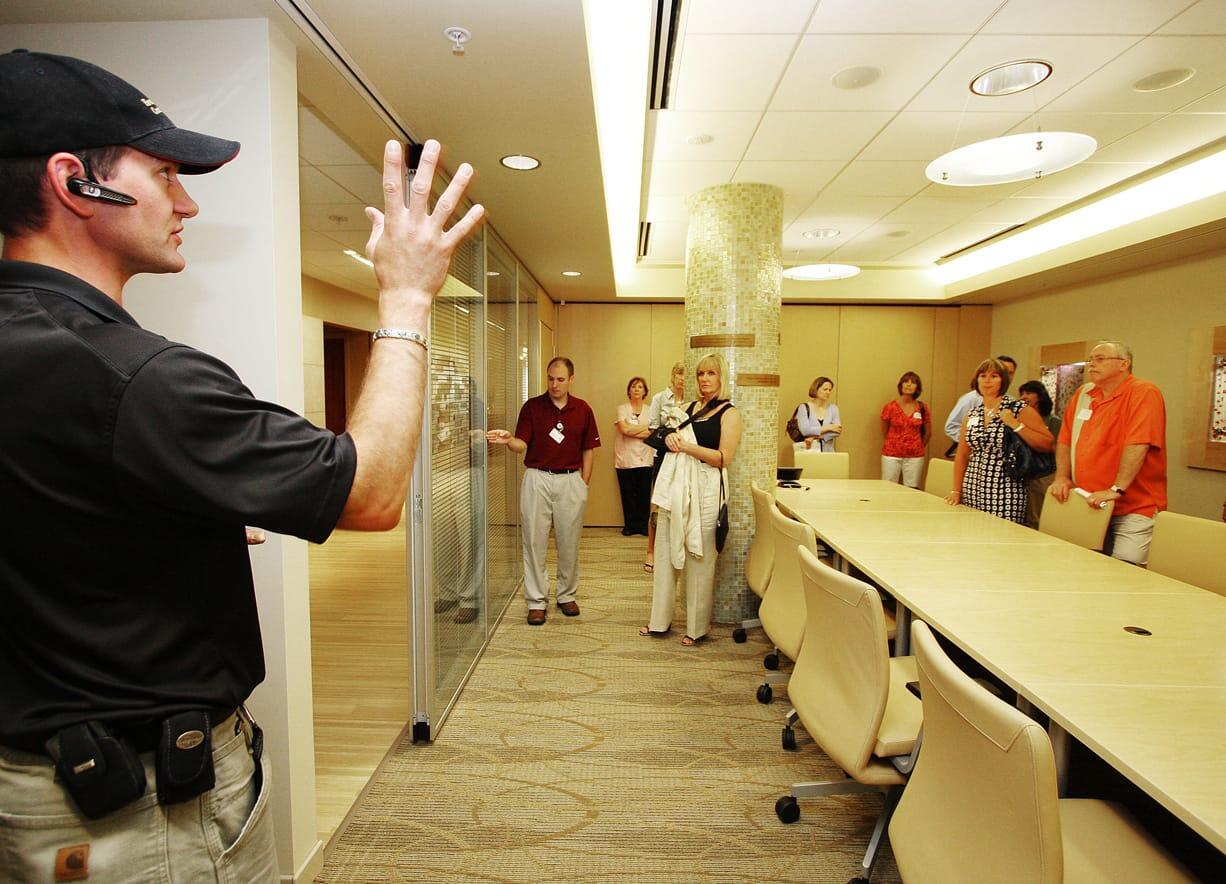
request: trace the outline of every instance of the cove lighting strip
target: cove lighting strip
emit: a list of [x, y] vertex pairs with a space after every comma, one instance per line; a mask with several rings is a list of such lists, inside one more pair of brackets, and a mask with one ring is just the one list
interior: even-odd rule
[[622, 280], [633, 274], [637, 258], [639, 216], [646, 118], [647, 79], [650, 65], [651, 4], [645, 0], [585, 0], [583, 5], [612, 258], [615, 281]]
[[1109, 196], [942, 264], [931, 271], [939, 283], [948, 284], [975, 276], [1215, 195], [1226, 191], [1226, 149]]

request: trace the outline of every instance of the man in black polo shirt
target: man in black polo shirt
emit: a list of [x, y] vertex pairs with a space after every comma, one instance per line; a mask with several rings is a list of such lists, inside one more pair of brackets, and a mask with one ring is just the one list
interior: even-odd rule
[[275, 404], [256, 400], [226, 364], [145, 330], [122, 308], [124, 286], [134, 274], [177, 272], [186, 266], [179, 250], [187, 221], [198, 212], [179, 176], [211, 172], [235, 157], [239, 144], [177, 128], [153, 102], [111, 73], [76, 59], [20, 51], [0, 56], [0, 229], [5, 238], [0, 273], [0, 497], [8, 514], [0, 543], [0, 880], [20, 880], [277, 880], [259, 731], [241, 706], [265, 673], [244, 524], [323, 542], [335, 526], [378, 531], [398, 523], [420, 432], [429, 311], [455, 248], [481, 219], [477, 206], [447, 232], [442, 228], [472, 175], [463, 164], [432, 214], [426, 206], [439, 145], [428, 141], [406, 205], [401, 147], [388, 143], [384, 170], [385, 212], [367, 208], [373, 227], [369, 248], [380, 287], [380, 330], [349, 432], [338, 437]]
[[520, 494], [525, 596], [528, 609], [527, 622], [531, 625], [544, 625], [548, 598], [547, 547], [550, 528], [554, 530], [557, 553], [557, 581], [554, 599], [565, 616], [579, 616], [580, 610], [576, 597], [579, 582], [578, 551], [595, 451], [600, 445], [598, 429], [590, 406], [583, 400], [568, 394], [575, 375], [572, 360], [558, 355], [547, 366], [547, 393], [528, 399], [520, 410], [515, 435], [504, 429], [488, 431], [487, 438], [493, 444], [506, 445], [513, 453], [524, 454], [525, 472]]

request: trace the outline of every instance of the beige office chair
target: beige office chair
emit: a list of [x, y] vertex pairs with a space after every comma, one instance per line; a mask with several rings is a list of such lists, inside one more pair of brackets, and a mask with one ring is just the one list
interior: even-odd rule
[[1090, 507], [1082, 496], [1074, 492], [1070, 494], [1066, 502], [1062, 504], [1048, 492], [1045, 498], [1039, 524], [1039, 531], [1059, 538], [1085, 548], [1098, 551], [1103, 548], [1106, 533], [1114, 506], [1114, 502], [1108, 502], [1104, 508], [1098, 509]]
[[[755, 480], [751, 485], [755, 522], [754, 534], [745, 559], [744, 571], [746, 582], [751, 591], [760, 599], [765, 596], [774, 566], [774, 533], [770, 518], [770, 511], [773, 498], [771, 491], [764, 489]], [[742, 621], [739, 627], [732, 631], [733, 642], [744, 643], [747, 638], [746, 629], [761, 627], [760, 617]]]
[[801, 478], [808, 479], [847, 479], [849, 475], [849, 455], [845, 452], [824, 452], [812, 450], [794, 451], [794, 466], [802, 468]]
[[924, 484], [924, 492], [944, 498], [951, 492], [953, 483], [953, 461], [936, 457], [928, 459], [927, 472]]
[[[767, 670], [777, 670], [780, 665], [780, 654], [793, 661], [797, 659], [803, 642], [805, 623], [805, 601], [800, 579], [799, 560], [795, 551], [801, 546], [816, 554], [816, 537], [812, 528], [804, 522], [794, 520], [783, 514], [772, 499], [768, 509], [775, 553], [769, 588], [759, 608], [759, 617], [764, 630], [775, 648], [763, 658]], [[757, 698], [761, 703], [770, 703], [773, 697], [772, 685], [788, 683], [787, 674], [768, 674], [765, 681], [758, 689]]]
[[915, 621], [912, 634], [922, 695], [924, 734], [915, 767], [888, 832], [901, 877], [908, 884], [974, 882], [1020, 882], [1133, 881], [1156, 882], [1192, 880], [1119, 806], [1095, 800], [1059, 800], [1053, 751], [1045, 729], [1018, 710], [990, 694], [953, 664], [924, 622]]
[[1160, 512], [1156, 514], [1148, 556], [1147, 569], [1226, 596], [1226, 569], [1223, 565], [1223, 551], [1226, 547], [1226, 523], [1169, 512]]
[[[824, 565], [806, 548], [798, 551], [806, 604], [805, 638], [789, 684], [789, 694], [800, 721], [824, 752], [851, 778], [831, 782], [793, 784], [790, 794], [776, 801], [776, 812], [783, 823], [795, 822], [799, 817], [797, 798], [879, 790], [886, 796], [862, 864], [863, 876], [868, 879], [889, 818], [905, 783], [921, 722], [921, 703], [905, 686], [916, 677], [914, 657], [890, 657], [885, 636], [884, 612], [879, 594], [872, 586]], [[950, 839], [943, 847], [956, 855], [956, 843]]]

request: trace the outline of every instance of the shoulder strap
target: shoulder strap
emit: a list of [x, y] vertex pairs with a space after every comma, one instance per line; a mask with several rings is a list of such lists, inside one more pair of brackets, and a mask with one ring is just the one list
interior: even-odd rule
[[1080, 432], [1085, 422], [1084, 413], [1090, 410], [1091, 402], [1090, 392], [1094, 386], [1093, 382], [1086, 382], [1079, 390], [1074, 411], [1074, 417], [1071, 429], [1070, 456], [1070, 475], [1076, 483], [1076, 451]]

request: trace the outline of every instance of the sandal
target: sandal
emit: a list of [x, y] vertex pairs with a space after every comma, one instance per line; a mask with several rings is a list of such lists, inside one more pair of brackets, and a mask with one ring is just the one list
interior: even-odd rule
[[645, 637], [661, 637], [666, 635], [671, 631], [671, 627], [662, 631], [655, 631], [650, 629], [648, 625], [645, 625], [639, 629], [639, 635]]
[[706, 635], [700, 636], [697, 639], [688, 635], [684, 635], [681, 640], [681, 645], [688, 647], [692, 647], [704, 641], [707, 637]]
[[643, 569], [645, 573], [652, 574], [654, 573], [654, 562], [644, 562]]

